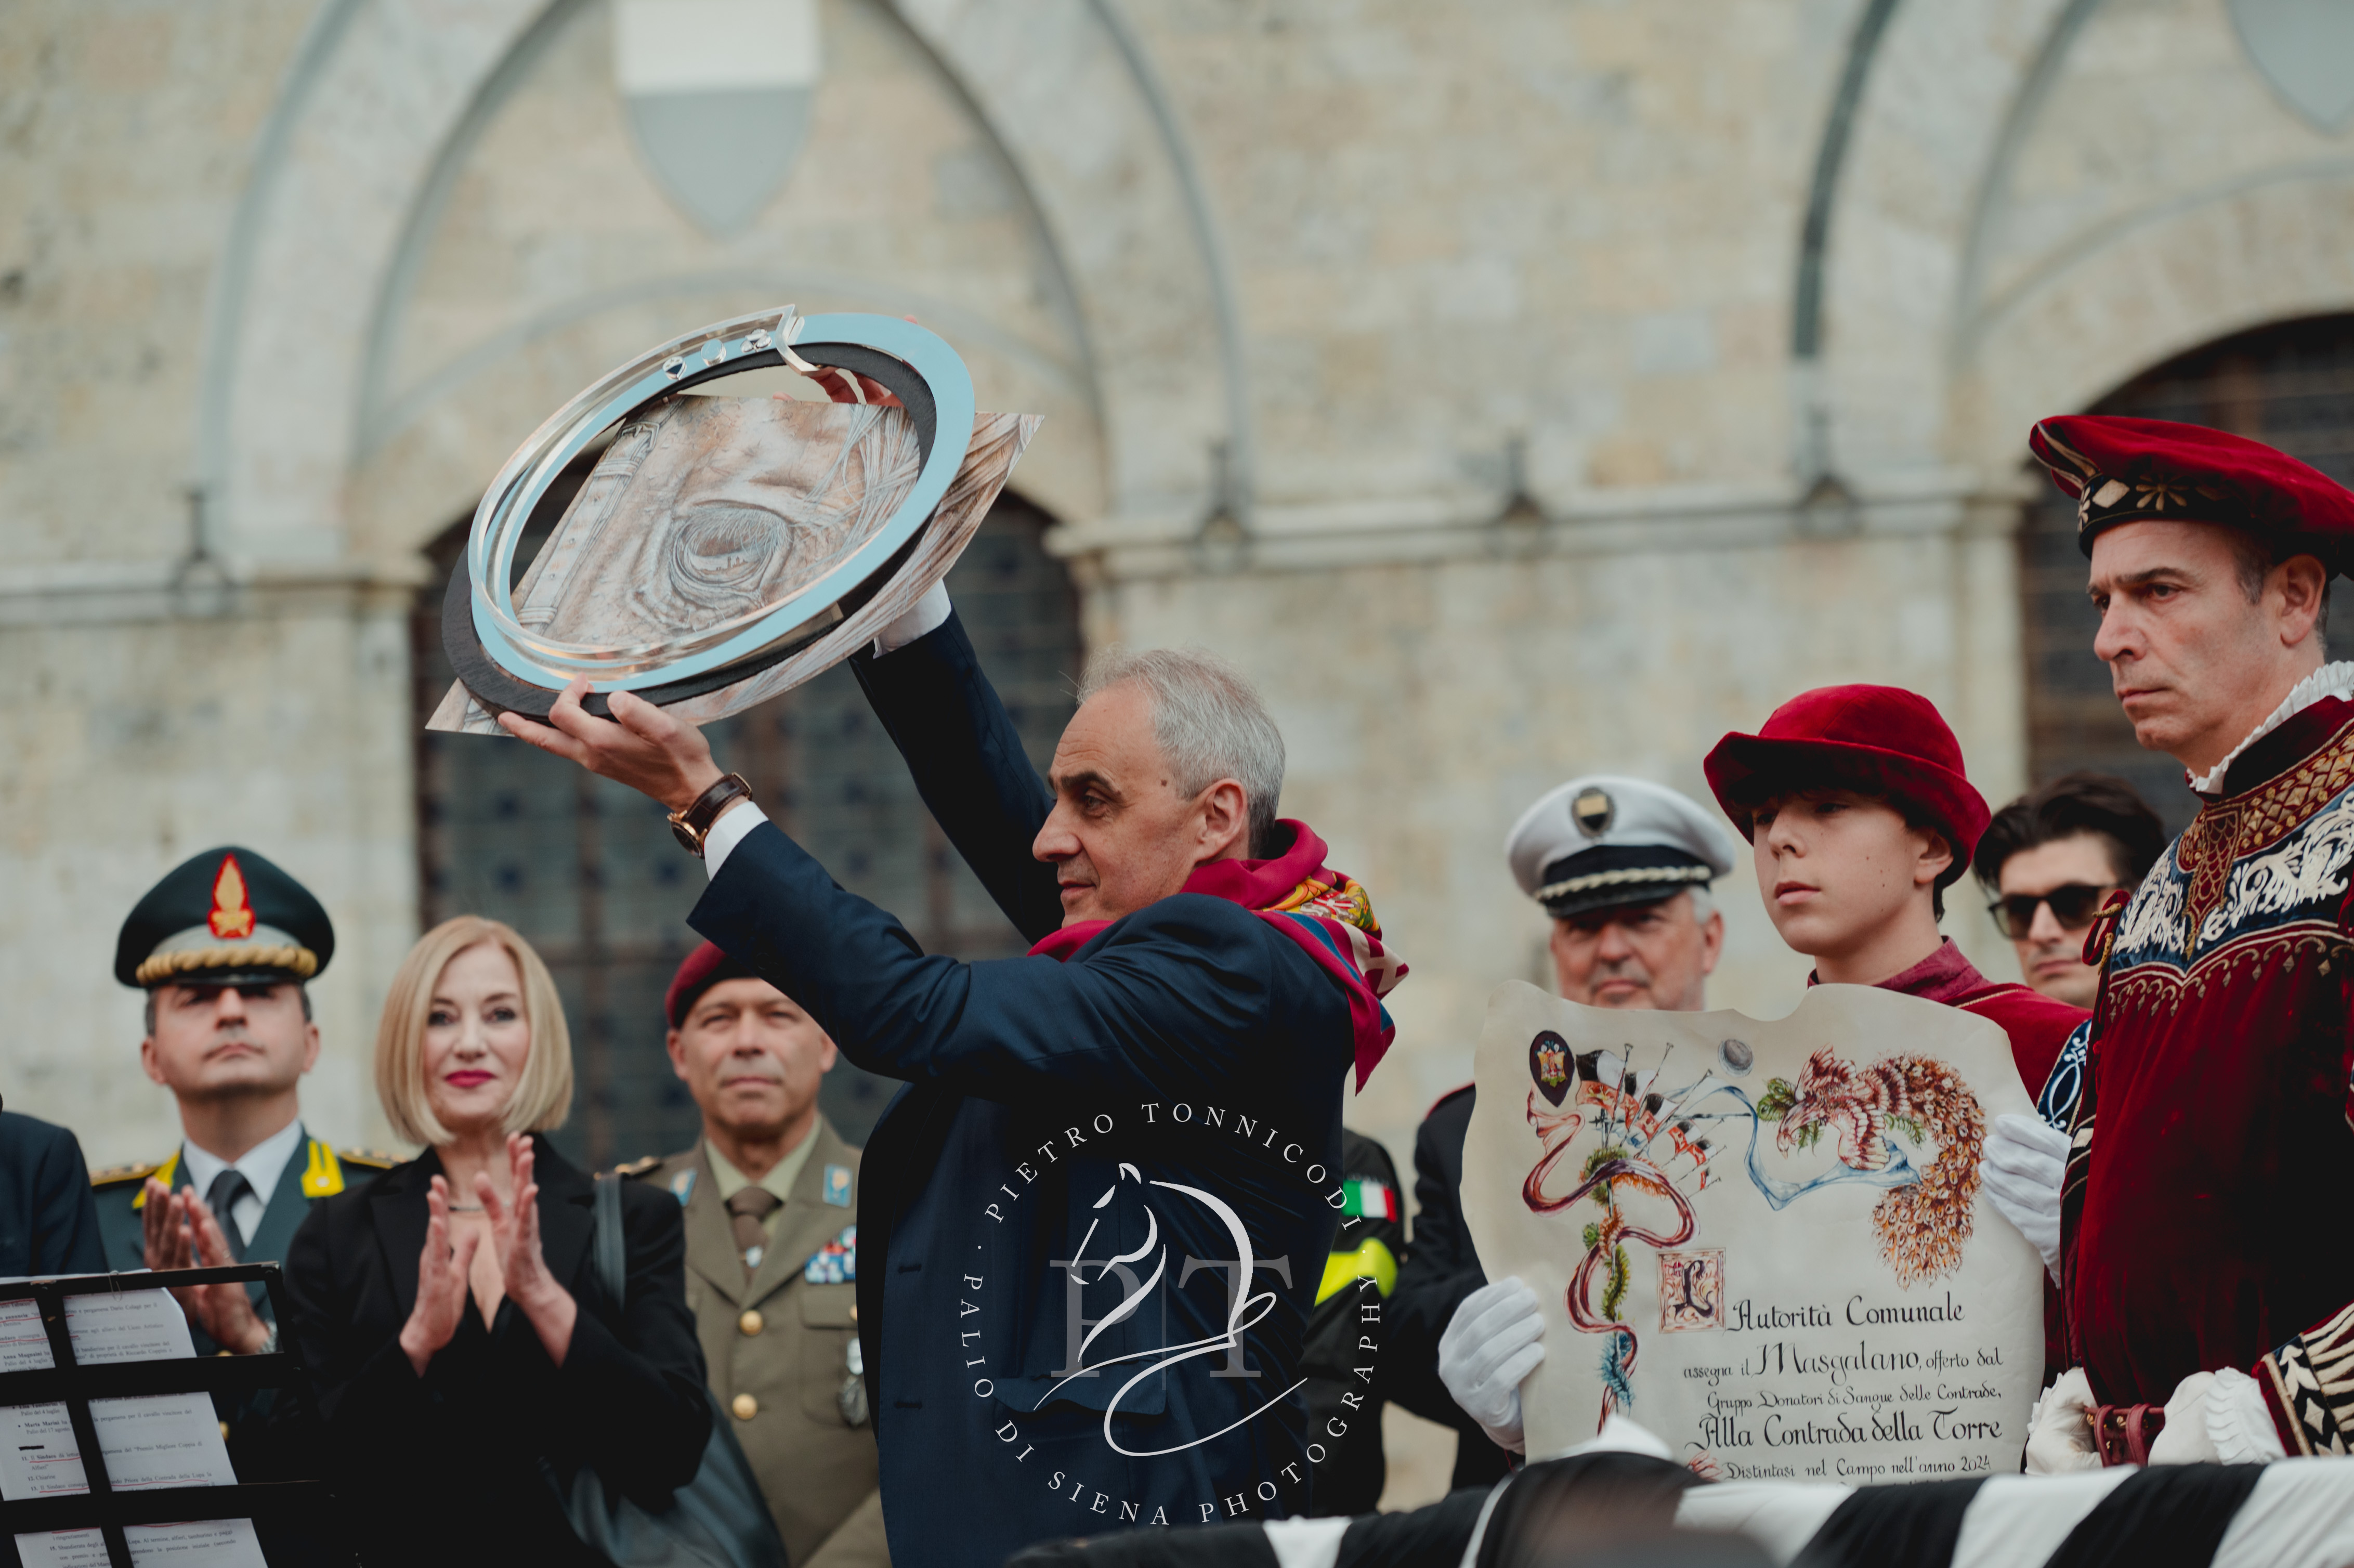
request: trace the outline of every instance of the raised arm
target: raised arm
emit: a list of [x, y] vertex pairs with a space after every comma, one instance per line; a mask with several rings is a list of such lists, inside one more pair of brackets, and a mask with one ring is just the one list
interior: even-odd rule
[[984, 673], [960, 619], [952, 609], [942, 626], [880, 657], [864, 652], [852, 659], [853, 669], [875, 713], [902, 755], [928, 808], [997, 905], [1030, 943], [1058, 928], [1064, 917], [1054, 867], [1032, 857], [1032, 846], [1053, 805], [1052, 793], [1028, 760], [1017, 731]]
[[1232, 1084], [1239, 1053], [1255, 1053], [1271, 1095], [1331, 1079], [1346, 1063], [1351, 1039], [1345, 994], [1299, 947], [1230, 901], [1196, 895], [1165, 899], [1114, 926], [1089, 952], [1065, 964], [1044, 956], [971, 964], [924, 954], [893, 916], [834, 885], [821, 865], [773, 825], [763, 823], [733, 848], [688, 923], [809, 1010], [854, 1063], [871, 1071], [910, 1081], [936, 1081], [990, 1097], [1035, 1091], [1044, 1082], [1177, 1094]]

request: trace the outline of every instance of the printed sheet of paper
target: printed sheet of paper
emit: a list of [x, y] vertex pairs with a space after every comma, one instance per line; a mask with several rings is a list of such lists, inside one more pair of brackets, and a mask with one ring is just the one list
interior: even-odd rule
[[[164, 1288], [89, 1294], [69, 1298], [66, 1304], [68, 1330], [77, 1364], [191, 1358], [196, 1353], [185, 1313]], [[36, 1301], [27, 1298], [0, 1301], [0, 1372], [50, 1369], [55, 1363]]]
[[54, 1359], [36, 1300], [27, 1298], [0, 1301], [0, 1372], [53, 1368]]
[[195, 1351], [185, 1312], [165, 1288], [72, 1296], [65, 1300], [68, 1330], [77, 1365], [140, 1361], [193, 1358]]
[[2001, 1028], [1967, 1012], [1871, 988], [1818, 985], [1787, 1019], [1588, 1009], [1512, 981], [1492, 993], [1478, 1056], [1476, 1106], [1465, 1149], [1465, 1216], [1490, 1279], [1519, 1276], [1545, 1303], [1547, 1359], [1522, 1387], [1530, 1457], [1541, 1458], [1589, 1438], [1614, 1410], [1660, 1436], [1693, 1468], [1712, 1477], [1874, 1482], [2016, 1471], [2042, 1370], [2041, 1260], [1979, 1191], [1979, 1150], [1994, 1116], [2032, 1111]]
[[[136, 1568], [266, 1568], [254, 1527], [248, 1519], [126, 1527], [126, 1542]], [[108, 1559], [101, 1531], [91, 1530], [21, 1535], [15, 1537], [25, 1568], [107, 1568]]]

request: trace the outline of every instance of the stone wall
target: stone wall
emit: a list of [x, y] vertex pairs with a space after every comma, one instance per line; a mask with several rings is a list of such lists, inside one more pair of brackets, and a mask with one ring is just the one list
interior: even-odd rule
[[[15, 1002], [0, 1083], [11, 1104], [75, 1125], [100, 1161], [158, 1151], [173, 1134], [168, 1101], [135, 1073], [136, 1001], [106, 975], [116, 925], [134, 895], [179, 856], [223, 839], [252, 842], [319, 888], [345, 943], [319, 992], [329, 1046], [312, 1114], [338, 1138], [381, 1136], [363, 1072], [376, 1004], [415, 923], [403, 607], [420, 545], [465, 512], [503, 455], [567, 395], [615, 359], [691, 325], [769, 302], [917, 313], [969, 355], [985, 401], [1050, 416], [1016, 483], [1056, 515], [1095, 640], [1206, 642], [1260, 679], [1292, 739], [1291, 810], [1316, 822], [1369, 888], [1416, 974], [1396, 998], [1401, 1045], [1353, 1118], [1405, 1156], [1422, 1105], [1461, 1077], [1485, 991], [1502, 977], [1538, 978], [1543, 922], [1505, 878], [1499, 841], [1525, 802], [1576, 768], [1634, 770], [1698, 792], [1705, 747], [1807, 684], [1862, 677], [1918, 686], [1951, 716], [1990, 797], [2022, 783], [2020, 677], [2009, 531], [2026, 419], [2086, 401], [2151, 360], [2236, 325], [2354, 302], [2354, 174], [2343, 144], [2258, 70], [2220, 0], [1902, 4], [1868, 61], [1852, 58], [1859, 0], [1486, 0], [1473, 7], [1386, 0], [827, 0], [809, 140], [779, 195], [743, 234], [705, 235], [663, 195], [631, 140], [599, 0], [21, 0], [0, 17], [0, 645], [1, 974]], [[1778, 1012], [1802, 978], [1737, 879], [1720, 1002]], [[1821, 343], [1792, 356], [1805, 211], [1823, 199]], [[2009, 961], [1966, 892], [1947, 927], [1992, 972]], [[1846, 80], [1860, 84], [1844, 164], [1819, 157]], [[228, 586], [187, 561], [195, 519]]]

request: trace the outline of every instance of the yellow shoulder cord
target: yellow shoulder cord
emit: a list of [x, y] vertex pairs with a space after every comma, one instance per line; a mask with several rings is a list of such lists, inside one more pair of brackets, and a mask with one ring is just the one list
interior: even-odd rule
[[308, 1162], [301, 1182], [303, 1197], [314, 1199], [339, 1193], [345, 1190], [345, 1180], [340, 1163], [332, 1149], [314, 1138], [308, 1139]]
[[[154, 1179], [169, 1188], [175, 1171], [180, 1150], [176, 1149], [152, 1174]], [[134, 1197], [133, 1204], [134, 1211], [143, 1210], [145, 1192], [143, 1180], [138, 1192]]]
[[1371, 1238], [1351, 1252], [1334, 1251], [1329, 1255], [1316, 1299], [1319, 1304], [1361, 1277], [1373, 1279], [1379, 1294], [1385, 1298], [1395, 1287], [1399, 1266], [1393, 1253], [1379, 1238]]

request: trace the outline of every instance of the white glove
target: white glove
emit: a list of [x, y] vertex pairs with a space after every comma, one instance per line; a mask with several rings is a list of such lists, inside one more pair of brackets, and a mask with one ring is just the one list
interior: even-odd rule
[[1441, 1338], [1438, 1353], [1438, 1375], [1455, 1401], [1500, 1446], [1518, 1453], [1526, 1451], [1519, 1384], [1545, 1359], [1542, 1340], [1544, 1325], [1538, 1296], [1517, 1277], [1506, 1277], [1471, 1293], [1456, 1310]]
[[2037, 1248], [2052, 1277], [2058, 1277], [2061, 1245], [2061, 1198], [2065, 1165], [2071, 1145], [2069, 1135], [2031, 1116], [2008, 1114], [1997, 1117], [1984, 1142], [1980, 1175], [1989, 1200]]
[[2030, 1474], [2054, 1474], [2098, 1468], [2103, 1467], [2089, 1418], [2095, 1403], [2086, 1373], [2079, 1367], [2068, 1370], [2040, 1397], [2031, 1414], [2030, 1433], [2025, 1450], [2025, 1471]]
[[945, 581], [936, 583], [903, 614], [885, 626], [873, 640], [873, 655], [880, 658], [924, 636], [944, 624], [952, 609]]
[[2228, 1463], [2265, 1463], [2286, 1457], [2260, 1387], [2250, 1375], [2227, 1367], [2215, 1372], [2198, 1372], [2182, 1380], [2165, 1408], [2165, 1427], [2150, 1446], [2150, 1464]]

